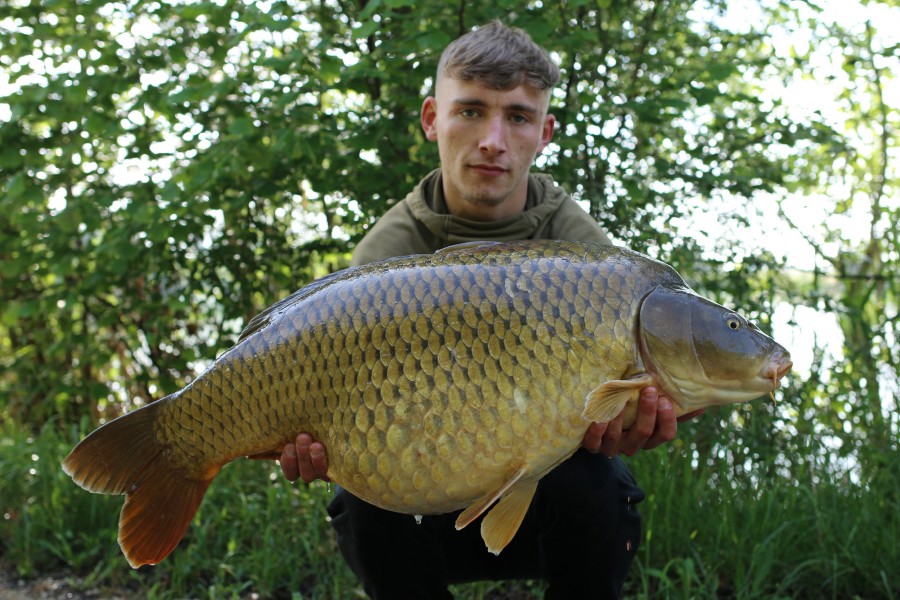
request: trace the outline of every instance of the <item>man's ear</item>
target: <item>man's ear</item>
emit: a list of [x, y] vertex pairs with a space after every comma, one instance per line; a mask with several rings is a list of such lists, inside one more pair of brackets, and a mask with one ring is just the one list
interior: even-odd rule
[[538, 150], [538, 154], [548, 145], [552, 138], [555, 128], [555, 123], [556, 123], [554, 115], [548, 113], [544, 119], [540, 146]]
[[423, 102], [420, 114], [420, 119], [422, 127], [428, 141], [436, 141], [437, 137], [436, 124], [437, 112], [436, 99], [432, 96], [428, 96]]

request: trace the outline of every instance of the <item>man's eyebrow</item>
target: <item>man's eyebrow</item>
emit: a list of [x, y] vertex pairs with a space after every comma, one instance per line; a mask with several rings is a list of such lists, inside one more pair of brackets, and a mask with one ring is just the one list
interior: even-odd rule
[[[513, 103], [503, 107], [506, 111], [521, 112], [531, 114], [537, 114], [538, 110], [536, 107], [527, 104]], [[453, 100], [453, 105], [463, 106], [486, 107], [488, 103], [478, 98], [464, 98], [466, 97]]]

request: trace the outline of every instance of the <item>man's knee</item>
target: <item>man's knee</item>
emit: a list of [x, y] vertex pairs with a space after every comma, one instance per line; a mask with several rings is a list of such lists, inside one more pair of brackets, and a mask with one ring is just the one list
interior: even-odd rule
[[437, 599], [449, 598], [439, 538], [430, 519], [426, 517], [420, 526], [413, 516], [380, 509], [339, 488], [327, 509], [336, 533], [338, 546], [348, 565], [360, 580], [369, 596], [377, 600], [383, 598], [408, 598]]
[[539, 501], [547, 509], [560, 512], [560, 518], [566, 518], [567, 514], [574, 520], [582, 522], [586, 519], [616, 520], [621, 511], [631, 511], [644, 497], [643, 491], [639, 488], [620, 459], [612, 459], [602, 455], [597, 455], [581, 450], [556, 468], [540, 482], [538, 492]]
[[[549, 583], [547, 598], [576, 597], [578, 589], [595, 589], [601, 597], [618, 597], [636, 551], [641, 534], [641, 520], [636, 506], [644, 497], [621, 461], [579, 451], [540, 483], [544, 486], [536, 500], [536, 512], [544, 573]], [[574, 578], [573, 573], [591, 574]]]

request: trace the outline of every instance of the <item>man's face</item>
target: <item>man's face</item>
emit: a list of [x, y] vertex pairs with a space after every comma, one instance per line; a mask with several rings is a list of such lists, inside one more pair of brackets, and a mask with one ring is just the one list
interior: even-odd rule
[[440, 154], [446, 200], [452, 214], [474, 220], [494, 220], [510, 216], [524, 209], [527, 190], [527, 176], [534, 158], [549, 142], [552, 136], [555, 120], [547, 111], [547, 93], [523, 84], [511, 90], [495, 90], [487, 88], [474, 81], [463, 81], [447, 77], [440, 77], [434, 95], [424, 101], [421, 114], [422, 125], [428, 139], [437, 142]]

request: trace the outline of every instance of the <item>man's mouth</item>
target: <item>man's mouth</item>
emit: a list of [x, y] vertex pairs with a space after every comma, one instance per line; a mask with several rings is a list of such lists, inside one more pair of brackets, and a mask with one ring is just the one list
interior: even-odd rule
[[496, 165], [482, 164], [474, 164], [469, 167], [477, 173], [484, 176], [494, 177], [502, 175], [506, 173], [506, 169]]

